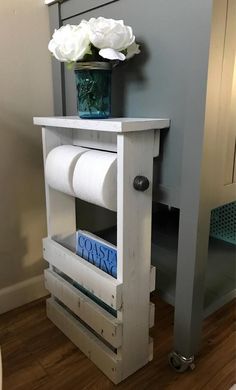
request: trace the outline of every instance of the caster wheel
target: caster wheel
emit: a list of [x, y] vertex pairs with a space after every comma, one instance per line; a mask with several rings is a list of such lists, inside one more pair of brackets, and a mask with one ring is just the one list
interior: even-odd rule
[[169, 364], [176, 372], [181, 373], [182, 373], [188, 370], [189, 369], [193, 370], [195, 367], [194, 363], [193, 362], [194, 358], [192, 357], [188, 359], [187, 359], [175, 352], [171, 352], [168, 357], [169, 363]]

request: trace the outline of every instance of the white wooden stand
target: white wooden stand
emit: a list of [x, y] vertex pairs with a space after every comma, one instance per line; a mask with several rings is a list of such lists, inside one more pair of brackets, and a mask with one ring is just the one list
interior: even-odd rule
[[[49, 269], [45, 271], [45, 283], [52, 296], [47, 302], [47, 315], [63, 333], [111, 379], [114, 383], [118, 383], [146, 364], [152, 359], [152, 341], [149, 337], [149, 329], [154, 323], [154, 309], [150, 301], [150, 293], [155, 287], [155, 269], [151, 265], [151, 225], [153, 156], [157, 156], [159, 151], [159, 129], [169, 127], [169, 119], [134, 119], [84, 120], [68, 117], [54, 117], [50, 118], [34, 118], [34, 123], [43, 127], [43, 141], [44, 163], [49, 152], [54, 148], [63, 144], [71, 144], [117, 152], [117, 251], [118, 257], [117, 280], [78, 256], [71, 250], [58, 242], [58, 237], [67, 237], [76, 231], [75, 199], [51, 188], [46, 183], [46, 197], [48, 237], [43, 240], [44, 258], [49, 262]], [[72, 285], [74, 280], [105, 303], [117, 311], [117, 319]], [[136, 191], [133, 186], [134, 178], [139, 175], [147, 177], [150, 184], [146, 191]]]

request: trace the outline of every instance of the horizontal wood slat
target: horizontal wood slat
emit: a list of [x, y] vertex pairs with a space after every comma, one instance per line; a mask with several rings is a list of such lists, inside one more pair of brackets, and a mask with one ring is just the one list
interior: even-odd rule
[[[117, 152], [117, 137], [116, 133], [100, 132], [92, 131], [94, 132], [89, 132], [85, 130], [80, 130], [78, 133], [78, 130], [73, 130], [73, 145], [89, 148], [102, 150], [114, 152]], [[160, 131], [156, 129], [154, 136], [153, 157], [157, 157], [159, 155], [160, 143]]]
[[111, 307], [115, 309], [120, 309], [122, 302], [122, 284], [114, 278], [99, 269], [69, 250], [53, 240], [49, 238], [44, 238], [43, 243], [44, 259], [74, 280]]
[[52, 295], [56, 297], [90, 327], [110, 344], [116, 348], [120, 346], [122, 341], [122, 324], [113, 316], [68, 282], [51, 270], [48, 269], [44, 271], [45, 277], [45, 287], [50, 291]]
[[111, 351], [107, 346], [100, 341], [97, 337], [81, 324], [69, 313], [52, 298], [47, 300], [47, 315], [50, 320], [95, 364], [111, 380], [115, 383], [118, 383], [121, 379], [121, 363], [118, 359], [116, 354]]

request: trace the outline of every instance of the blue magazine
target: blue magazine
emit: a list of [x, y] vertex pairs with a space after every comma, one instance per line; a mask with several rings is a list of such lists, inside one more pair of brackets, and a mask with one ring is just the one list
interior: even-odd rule
[[80, 230], [76, 232], [76, 253], [81, 257], [102, 270], [109, 274], [115, 278], [117, 278], [117, 250], [115, 246], [104, 240], [91, 233], [84, 231]]

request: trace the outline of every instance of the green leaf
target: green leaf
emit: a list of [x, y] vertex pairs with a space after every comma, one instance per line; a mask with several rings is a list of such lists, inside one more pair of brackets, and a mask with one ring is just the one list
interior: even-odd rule
[[68, 70], [73, 70], [75, 62], [74, 61], [66, 63], [66, 66]]

